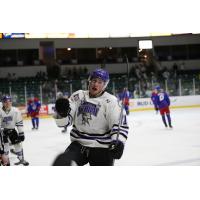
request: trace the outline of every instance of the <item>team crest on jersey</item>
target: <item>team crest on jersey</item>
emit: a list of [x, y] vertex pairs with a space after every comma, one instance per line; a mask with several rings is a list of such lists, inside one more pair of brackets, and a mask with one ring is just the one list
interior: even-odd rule
[[11, 116], [7, 116], [9, 117], [4, 117], [3, 119], [3, 123], [8, 124], [13, 121], [13, 117]]
[[90, 125], [89, 122], [92, 118], [92, 115], [96, 117], [99, 111], [100, 105], [101, 104], [96, 105], [92, 103], [84, 101], [82, 101], [80, 107], [78, 109], [78, 116], [81, 115], [82, 115], [82, 124], [85, 125], [87, 124]]

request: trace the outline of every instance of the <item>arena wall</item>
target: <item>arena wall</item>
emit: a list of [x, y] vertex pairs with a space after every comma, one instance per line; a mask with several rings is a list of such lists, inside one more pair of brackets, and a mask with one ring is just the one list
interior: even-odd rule
[[[170, 97], [170, 99], [171, 103], [170, 108], [174, 109], [175, 108], [187, 108], [196, 107], [200, 107], [200, 95], [195, 95], [197, 96], [178, 96]], [[138, 99], [131, 99], [130, 102], [130, 111], [134, 112], [135, 111], [152, 110], [154, 109], [154, 106], [150, 98], [142, 98]]]

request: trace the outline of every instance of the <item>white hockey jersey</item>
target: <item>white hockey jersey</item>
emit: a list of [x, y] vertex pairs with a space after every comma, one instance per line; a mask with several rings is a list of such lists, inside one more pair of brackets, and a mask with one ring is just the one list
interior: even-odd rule
[[71, 95], [70, 100], [70, 107], [71, 109], [70, 114], [68, 117], [60, 119], [54, 119], [59, 127], [73, 125], [70, 135], [72, 141], [77, 141], [85, 146], [92, 147], [96, 147], [109, 148], [110, 142], [116, 139], [118, 134], [119, 134], [118, 140], [125, 142], [127, 138], [128, 132], [128, 126], [125, 112], [121, 117], [121, 121], [120, 118], [121, 108], [118, 102], [116, 97], [106, 92], [104, 92], [102, 96], [95, 98], [90, 98], [88, 91], [79, 90]]
[[8, 112], [3, 110], [3, 108], [0, 108], [0, 122], [1, 128], [11, 129], [15, 129], [13, 128], [17, 127], [19, 133], [23, 132], [23, 121], [21, 113], [16, 107], [11, 107], [10, 111]]

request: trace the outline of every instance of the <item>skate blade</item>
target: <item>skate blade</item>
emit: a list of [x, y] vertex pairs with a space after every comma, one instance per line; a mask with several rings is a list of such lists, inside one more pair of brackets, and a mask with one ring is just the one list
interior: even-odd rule
[[24, 162], [18, 162], [13, 164], [18, 166], [20, 165], [27, 166], [30, 164], [26, 161], [22, 161]]

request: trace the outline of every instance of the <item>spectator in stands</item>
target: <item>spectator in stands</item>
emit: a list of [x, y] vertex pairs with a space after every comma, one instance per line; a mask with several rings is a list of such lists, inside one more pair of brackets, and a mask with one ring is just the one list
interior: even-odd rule
[[146, 72], [146, 68], [144, 64], [142, 64], [141, 67], [141, 74], [143, 79], [147, 80], [148, 78]]
[[135, 70], [136, 75], [139, 81], [141, 78], [141, 73], [140, 69], [138, 65], [136, 65]]
[[174, 65], [172, 67], [174, 78], [177, 79], [178, 73], [178, 66], [175, 62]]
[[166, 80], [168, 80], [170, 75], [169, 71], [168, 71], [167, 67], [164, 67], [162, 74], [163, 78]]
[[185, 70], [185, 63], [183, 61], [180, 65], [180, 70], [183, 71]]
[[83, 70], [84, 72], [84, 74], [88, 74], [88, 70], [86, 66], [85, 66]]

